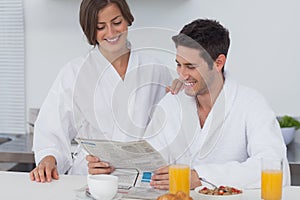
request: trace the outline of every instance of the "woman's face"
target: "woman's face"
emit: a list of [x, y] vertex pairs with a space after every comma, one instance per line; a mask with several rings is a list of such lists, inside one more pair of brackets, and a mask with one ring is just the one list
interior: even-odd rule
[[101, 50], [108, 52], [117, 52], [125, 48], [126, 46], [127, 35], [128, 27], [128, 23], [123, 16], [119, 8], [116, 4], [113, 3], [106, 6], [106, 7], [102, 9], [98, 12], [97, 33], [97, 40], [100, 46]]

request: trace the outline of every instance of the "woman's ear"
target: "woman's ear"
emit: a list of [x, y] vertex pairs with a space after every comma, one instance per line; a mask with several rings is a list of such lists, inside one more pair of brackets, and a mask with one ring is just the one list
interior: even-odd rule
[[215, 62], [216, 66], [218, 72], [221, 72], [225, 64], [226, 60], [226, 56], [224, 54], [220, 54], [217, 58]]

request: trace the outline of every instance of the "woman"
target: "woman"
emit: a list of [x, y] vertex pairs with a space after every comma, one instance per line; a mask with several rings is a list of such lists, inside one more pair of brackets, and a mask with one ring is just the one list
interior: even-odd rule
[[166, 86], [171, 83], [171, 75], [167, 69], [139, 51], [133, 51], [127, 39], [127, 32], [134, 19], [125, 0], [83, 0], [80, 7], [80, 23], [87, 40], [94, 48], [87, 56], [73, 60], [64, 67], [59, 74], [41, 108], [35, 127], [33, 150], [34, 150], [37, 167], [30, 172], [30, 179], [39, 182], [44, 182], [59, 178], [59, 174], [88, 174], [87, 160], [89, 163], [90, 173], [109, 173], [113, 171], [113, 167], [95, 157], [85, 155], [83, 151], [76, 152], [72, 158], [70, 141], [76, 137], [81, 137], [93, 139], [106, 139], [122, 141], [138, 140], [149, 122], [149, 114], [152, 108], [166, 93]]

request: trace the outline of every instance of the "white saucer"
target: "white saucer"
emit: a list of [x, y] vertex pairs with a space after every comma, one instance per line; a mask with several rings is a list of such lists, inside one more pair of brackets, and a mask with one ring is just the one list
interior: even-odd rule
[[[88, 199], [97, 200], [97, 199], [93, 197], [91, 193], [89, 192], [88, 187], [85, 192], [85, 195]], [[117, 193], [112, 200], [121, 200], [122, 198], [122, 194]]]

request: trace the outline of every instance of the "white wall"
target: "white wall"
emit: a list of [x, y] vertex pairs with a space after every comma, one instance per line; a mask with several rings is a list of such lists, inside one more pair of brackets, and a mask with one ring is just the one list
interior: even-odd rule
[[[278, 115], [286, 114], [300, 116], [300, 89], [296, 86], [299, 85], [300, 65], [298, 61], [300, 27], [299, 23], [300, 15], [298, 11], [300, 4], [297, 0], [288, 0], [284, 1], [278, 0], [254, 0], [250, 1], [234, 0], [153, 0], [128, 0], [136, 20], [131, 28], [150, 27], [159, 27], [171, 29], [177, 31], [185, 24], [197, 18], [211, 18], [219, 20], [222, 24], [228, 28], [231, 34], [231, 46], [226, 67], [232, 76], [242, 83], [257, 89], [264, 94], [272, 107]], [[59, 70], [67, 61], [88, 51], [89, 48], [81, 31], [78, 20], [78, 11], [81, 0], [24, 0], [25, 8], [26, 42], [27, 107], [40, 107], [47, 93]]]

